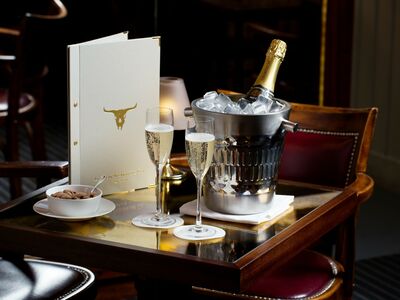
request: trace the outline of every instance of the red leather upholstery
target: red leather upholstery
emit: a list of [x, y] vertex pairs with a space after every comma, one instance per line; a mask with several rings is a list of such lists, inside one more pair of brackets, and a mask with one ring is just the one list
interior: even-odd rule
[[94, 281], [94, 274], [90, 271], [84, 268], [77, 266], [46, 261], [28, 259], [22, 260], [11, 261], [0, 258], [0, 299], [12, 299], [16, 300], [28, 299], [32, 300], [41, 299], [64, 299], [73, 296], [71, 299], [95, 299], [96, 293], [93, 283]]
[[327, 257], [316, 252], [307, 250], [302, 252], [283, 267], [272, 273], [266, 273], [257, 277], [252, 285], [248, 290], [246, 294], [275, 298], [295, 299], [315, 296], [322, 293], [330, 287], [338, 271], [334, 262]]
[[343, 187], [354, 181], [354, 166], [358, 162], [354, 161], [355, 155], [354, 151], [358, 136], [358, 133], [351, 133], [323, 131], [315, 131], [303, 129], [299, 129], [296, 133], [287, 133], [285, 139], [285, 143], [278, 174], [279, 179], [298, 181], [329, 186]]

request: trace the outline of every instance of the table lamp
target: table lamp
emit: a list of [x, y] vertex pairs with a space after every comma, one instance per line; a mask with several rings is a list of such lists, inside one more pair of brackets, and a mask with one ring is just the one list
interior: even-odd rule
[[[174, 123], [175, 137], [176, 133], [183, 132], [186, 128], [186, 118], [184, 115], [184, 109], [190, 106], [189, 98], [186, 89], [183, 78], [173, 77], [160, 77], [160, 106], [170, 107], [173, 111], [174, 117]], [[169, 180], [179, 180], [183, 178], [186, 174], [186, 172], [175, 167], [171, 165], [169, 158], [163, 172], [162, 179]], [[179, 133], [177, 137], [180, 137]], [[183, 134], [182, 138], [185, 136]]]

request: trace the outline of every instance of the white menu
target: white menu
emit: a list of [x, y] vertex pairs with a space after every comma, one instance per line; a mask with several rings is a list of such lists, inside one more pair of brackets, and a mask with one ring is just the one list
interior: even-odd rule
[[154, 37], [135, 39], [128, 39], [128, 32], [118, 34], [84, 43], [68, 45], [69, 117], [69, 161], [70, 165], [69, 174], [70, 183], [93, 185], [101, 175], [106, 175], [107, 179], [101, 186], [104, 194], [127, 191], [134, 189], [144, 188], [155, 183], [155, 168], [148, 155], [146, 146], [144, 129], [145, 125], [145, 112], [147, 108], [159, 105], [160, 42], [160, 37]]

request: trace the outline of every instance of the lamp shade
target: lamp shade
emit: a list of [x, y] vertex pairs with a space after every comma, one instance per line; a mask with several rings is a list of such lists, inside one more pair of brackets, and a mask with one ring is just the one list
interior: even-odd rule
[[168, 107], [172, 109], [174, 116], [174, 126], [175, 130], [182, 130], [186, 128], [186, 119], [184, 115], [184, 109], [190, 106], [190, 104], [183, 78], [173, 77], [160, 77], [160, 106]]

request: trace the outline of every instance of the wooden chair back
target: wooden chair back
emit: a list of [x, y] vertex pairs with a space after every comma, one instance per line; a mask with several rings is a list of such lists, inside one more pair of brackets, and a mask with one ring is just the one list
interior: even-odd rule
[[367, 163], [375, 126], [378, 109], [374, 107], [368, 108], [342, 108], [324, 107], [315, 105], [292, 103], [292, 108], [289, 119], [299, 124], [297, 132], [293, 133], [288, 132], [285, 137], [285, 143], [278, 175], [280, 179], [340, 188], [344, 188], [353, 182], [358, 172], [365, 173], [367, 169]]
[[[48, 72], [47, 63], [49, 43], [51, 45], [51, 37], [48, 33], [52, 27], [52, 22], [63, 18], [67, 15], [67, 11], [61, 0], [25, 1], [19, 10], [24, 12], [15, 18], [17, 22], [9, 27], [0, 27], [0, 40], [7, 40], [9, 44], [1, 44], [0, 55], [2, 82], [0, 82], [0, 96], [1, 100], [0, 123], [6, 129], [5, 157], [7, 161], [20, 161], [19, 150], [19, 125], [25, 125], [30, 141], [32, 156], [33, 160], [46, 160], [43, 117], [43, 91], [44, 79]], [[12, 198], [21, 195], [21, 182], [19, 178], [10, 177], [10, 191]], [[49, 180], [43, 179], [43, 183]]]
[[[378, 111], [377, 107], [361, 108], [348, 108], [326, 107], [304, 104], [292, 103], [292, 108], [289, 119], [299, 124], [298, 131], [294, 133], [287, 133], [285, 137], [285, 143], [278, 174], [279, 180], [286, 181], [301, 182], [311, 187], [322, 186], [341, 189], [350, 186], [355, 190], [358, 196], [358, 204], [362, 203], [369, 199], [373, 192], [374, 180], [366, 174], [369, 154], [371, 147]], [[332, 256], [344, 266], [343, 285], [343, 294], [347, 297], [351, 297], [354, 283], [355, 247], [355, 234], [357, 219], [357, 215], [353, 214], [347, 221], [324, 237], [313, 247]]]

